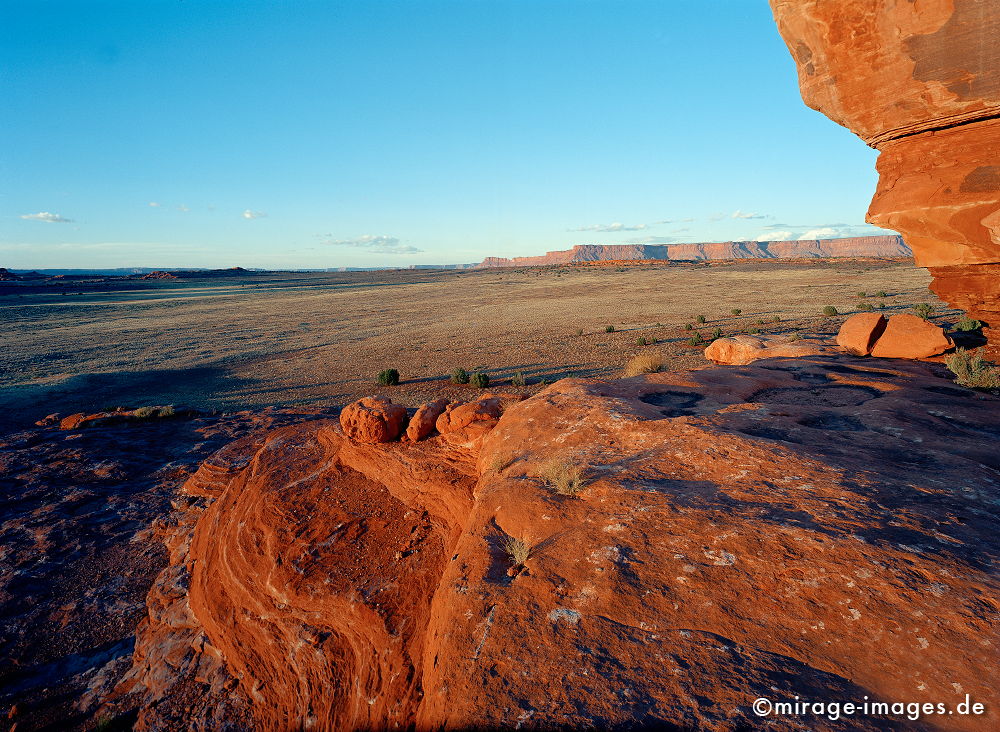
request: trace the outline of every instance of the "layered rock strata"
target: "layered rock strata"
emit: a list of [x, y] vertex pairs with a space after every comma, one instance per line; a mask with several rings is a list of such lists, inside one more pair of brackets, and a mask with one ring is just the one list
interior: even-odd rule
[[879, 183], [866, 217], [870, 222], [902, 233], [918, 264], [929, 268], [935, 279], [932, 288], [941, 298], [990, 324], [1000, 322], [997, 269], [1000, 258], [1000, 39], [1000, 6], [992, 0], [933, 0], [929, 2], [770, 0], [778, 27], [797, 65], [804, 102], [852, 131], [881, 152], [878, 161]]

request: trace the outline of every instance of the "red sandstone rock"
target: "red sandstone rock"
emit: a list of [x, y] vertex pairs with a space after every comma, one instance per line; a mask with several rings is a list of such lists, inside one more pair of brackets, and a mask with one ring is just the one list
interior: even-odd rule
[[541, 256], [508, 258], [487, 257], [476, 268], [536, 266], [589, 262], [629, 262], [647, 260], [725, 260], [751, 258], [815, 258], [864, 257], [907, 258], [913, 253], [898, 235], [816, 240], [776, 241], [747, 241], [700, 243], [668, 245], [621, 244], [605, 245], [577, 245], [569, 250], [550, 251]]
[[870, 353], [874, 344], [885, 329], [887, 321], [883, 315], [874, 313], [858, 313], [845, 321], [839, 330], [836, 340], [837, 344], [853, 355], [866, 355]]
[[437, 419], [444, 411], [448, 404], [448, 399], [439, 399], [420, 406], [409, 422], [406, 432], [407, 437], [414, 443], [430, 435], [435, 429], [435, 423]]
[[436, 430], [443, 435], [467, 428], [475, 422], [486, 422], [488, 427], [494, 425], [503, 413], [507, 404], [524, 399], [523, 395], [513, 394], [498, 394], [486, 393], [474, 401], [466, 403], [450, 403], [446, 409], [436, 420]]
[[407, 414], [405, 407], [392, 404], [391, 399], [379, 397], [366, 397], [345, 407], [341, 412], [340, 423], [345, 435], [350, 439], [366, 443], [381, 443], [390, 442], [400, 437]]
[[[220, 497], [198, 519], [189, 551], [183, 533], [172, 539], [172, 566], [191, 569], [188, 618], [175, 594], [142, 631], [136, 649], [172, 648], [185, 668], [223, 662], [257, 729], [512, 728], [527, 717], [535, 727], [646, 725], [727, 729], [755, 725], [747, 704], [755, 698], [886, 699], [956, 703], [968, 694], [987, 709], [985, 717], [935, 717], [940, 729], [994, 729], [1000, 700], [989, 673], [997, 640], [993, 619], [1000, 583], [987, 561], [999, 550], [994, 483], [996, 398], [957, 399], [932, 365], [900, 361], [878, 368], [868, 359], [824, 356], [604, 382], [567, 378], [507, 411], [474, 449], [452, 447], [445, 439], [386, 445], [345, 441], [329, 421], [278, 429], [230, 469], [213, 466], [195, 490]], [[591, 483], [578, 498], [556, 496], [539, 477], [554, 458], [586, 467]], [[526, 539], [534, 547], [523, 572], [513, 575], [498, 542], [504, 536]], [[884, 720], [851, 717], [837, 729], [883, 729]], [[151, 729], [150, 710], [143, 708], [138, 729]], [[169, 591], [184, 591], [177, 575]]]
[[61, 419], [59, 413], [53, 413], [35, 422], [35, 426], [44, 427], [50, 426], [59, 423]]
[[[936, 293], [955, 306], [969, 299], [978, 304], [974, 317], [1000, 322], [995, 269], [1000, 257], [1000, 122], [1000, 5], [993, 0], [941, 0], [936, 2], [771, 0], [774, 17], [798, 68], [801, 92], [806, 103], [853, 131], [882, 152], [878, 159], [879, 183], [866, 220], [902, 232], [918, 264], [934, 268]], [[963, 266], [961, 277], [937, 271]], [[979, 266], [992, 268], [986, 275], [974, 275]]]
[[715, 339], [705, 350], [704, 354], [706, 358], [718, 364], [735, 365], [746, 365], [755, 361], [767, 358], [810, 356], [830, 351], [827, 345], [817, 340], [790, 341], [784, 337], [761, 337], [746, 335], [739, 335]]
[[65, 430], [71, 430], [80, 428], [87, 417], [87, 415], [83, 413], [77, 413], [63, 418], [60, 420], [59, 425], [60, 429]]
[[908, 314], [897, 314], [890, 317], [884, 331], [872, 348], [871, 355], [875, 357], [914, 359], [926, 358], [943, 353], [954, 345], [941, 328], [916, 316]]

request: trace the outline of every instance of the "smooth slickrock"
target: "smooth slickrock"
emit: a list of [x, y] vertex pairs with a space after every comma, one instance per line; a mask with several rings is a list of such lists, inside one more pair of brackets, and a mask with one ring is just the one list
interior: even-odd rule
[[886, 319], [882, 314], [872, 313], [859, 313], [850, 317], [840, 326], [835, 342], [849, 353], [856, 355], [866, 355], [870, 353], [873, 346], [885, 329], [887, 323]]
[[447, 399], [439, 399], [425, 404], [418, 408], [408, 424], [406, 434], [411, 441], [416, 442], [423, 439], [434, 432], [436, 420], [444, 411], [449, 403]]
[[436, 429], [442, 435], [464, 429], [476, 422], [485, 422], [490, 426], [494, 425], [503, 413], [506, 405], [523, 399], [523, 395], [511, 394], [500, 394], [486, 393], [470, 403], [450, 403], [446, 409], [436, 420]]
[[913, 359], [927, 358], [943, 353], [954, 345], [942, 328], [916, 316], [908, 314], [897, 314], [891, 316], [882, 334], [872, 348], [871, 355], [875, 357]]
[[[967, 694], [986, 705], [987, 717], [935, 717], [939, 729], [995, 729], [1000, 698], [988, 672], [996, 653], [999, 581], [991, 565], [999, 549], [995, 438], [1000, 399], [951, 386], [939, 364], [822, 356], [761, 361], [749, 366], [654, 374], [619, 381], [563, 380], [527, 400], [507, 405], [495, 427], [474, 443], [453, 445], [445, 434], [414, 443], [368, 444], [345, 440], [333, 420], [277, 430], [246, 453], [243, 468], [212, 468], [188, 481], [196, 494], [218, 496], [197, 521], [188, 553], [174, 538], [171, 563], [190, 568], [190, 620], [150, 619], [137, 642], [144, 655], [204, 632], [185, 664], [222, 664], [260, 729], [437, 729], [644, 725], [721, 730], [755, 726], [754, 698], [875, 699], [957, 704]], [[540, 477], [554, 460], [582, 466], [590, 483], [578, 498], [555, 495]], [[853, 716], [835, 722], [810, 717], [810, 730], [902, 729], [908, 722]], [[519, 537], [533, 546], [524, 571], [512, 574], [502, 538]], [[144, 707], [139, 729], [155, 729], [155, 711]], [[201, 708], [187, 724], [210, 723]], [[801, 728], [774, 719], [776, 729]]]
[[[989, 323], [1000, 321], [996, 267], [1000, 257], [1000, 119], [1000, 4], [992, 0], [942, 0], [922, 2], [835, 0], [770, 0], [776, 22], [797, 65], [801, 92], [807, 104], [847, 127], [881, 151], [878, 161], [879, 183], [866, 218], [870, 222], [901, 232], [919, 264], [933, 269], [935, 292], [948, 302], [962, 308], [970, 299], [975, 308], [972, 315]], [[938, 270], [964, 267], [959, 278]]]
[[365, 397], [343, 408], [340, 417], [340, 423], [345, 435], [350, 439], [366, 443], [381, 443], [390, 442], [398, 438], [403, 430], [407, 415], [406, 408], [392, 403], [390, 399], [378, 397]]
[[832, 350], [828, 345], [820, 341], [811, 339], [807, 340], [790, 341], [785, 337], [775, 337], [738, 335], [716, 339], [706, 348], [704, 353], [706, 358], [718, 364], [731, 365], [746, 365], [761, 359], [781, 357], [796, 357], [816, 355]]

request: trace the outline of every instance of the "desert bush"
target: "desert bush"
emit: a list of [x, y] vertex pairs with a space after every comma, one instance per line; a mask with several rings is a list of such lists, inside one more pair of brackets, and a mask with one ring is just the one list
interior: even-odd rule
[[887, 308], [886, 304], [884, 301], [880, 301], [877, 306], [878, 309], [883, 310]]
[[877, 297], [882, 298], [888, 297], [888, 294], [883, 290], [879, 290], [876, 294]]
[[133, 413], [135, 417], [142, 419], [147, 419], [153, 417], [158, 411], [155, 407], [146, 406], [135, 409]]
[[1000, 389], [1000, 369], [990, 363], [985, 361], [979, 351], [971, 353], [959, 347], [955, 353], [946, 357], [945, 364], [956, 376], [955, 382], [960, 385], [971, 388], [988, 389]]
[[544, 466], [542, 470], [541, 476], [545, 483], [559, 495], [576, 496], [586, 487], [586, 482], [583, 469], [577, 464], [567, 459], [554, 460]]
[[919, 303], [913, 307], [913, 309], [917, 316], [925, 320], [929, 318], [933, 311], [933, 306], [928, 303]]
[[471, 385], [478, 388], [484, 388], [488, 387], [490, 382], [489, 377], [486, 373], [480, 372], [476, 372], [471, 375], [470, 380]]
[[509, 560], [514, 567], [520, 567], [529, 559], [531, 552], [531, 545], [525, 540], [509, 536], [504, 536], [501, 542], [502, 547]]
[[694, 329], [694, 327], [692, 323], [687, 323], [684, 327], [684, 329], [689, 331]]
[[827, 305], [822, 308], [822, 314], [827, 317], [839, 315], [838, 311], [836, 307], [831, 305]]
[[863, 298], [867, 297], [867, 292], [865, 291], [860, 291], [856, 294], [859, 298]]
[[779, 323], [782, 321], [781, 320], [780, 316], [776, 315], [772, 318], [772, 322], [775, 323]]
[[707, 320], [705, 315], [698, 315], [696, 319], [696, 321], [700, 324], [704, 324]]
[[162, 418], [167, 418], [175, 416], [176, 412], [175, 408], [171, 405], [167, 405], [158, 409], [156, 416]]
[[526, 383], [526, 378], [522, 372], [516, 372], [511, 378], [511, 384], [514, 386], [523, 387]]
[[582, 328], [577, 328], [576, 333], [577, 336], [582, 336], [584, 333], [584, 329]]
[[393, 386], [399, 384], [399, 371], [393, 368], [381, 370], [377, 376], [377, 384], [384, 386]]
[[608, 325], [604, 328], [606, 333], [610, 333], [615, 332], [615, 327], [612, 325]]
[[706, 343], [700, 333], [696, 333], [695, 335], [688, 339], [687, 343], [691, 346], [696, 346]]
[[465, 369], [461, 367], [456, 367], [451, 374], [451, 382], [455, 384], [468, 384], [470, 380], [469, 375]]
[[642, 346], [648, 345], [647, 340], [645, 337], [641, 336], [637, 339], [637, 345]]
[[757, 325], [765, 325], [766, 323], [767, 322], [763, 319], [758, 319], [756, 322]]
[[739, 316], [742, 312], [742, 310], [738, 308], [734, 308], [730, 311], [733, 316]]
[[966, 314], [956, 323], [955, 328], [956, 330], [966, 332], [977, 330], [983, 327], [983, 323], [981, 321], [971, 318]]
[[722, 337], [722, 332], [721, 328], [716, 327], [718, 328], [713, 329], [712, 334], [712, 340], [717, 339]]
[[802, 337], [800, 333], [794, 332], [789, 336], [789, 340], [790, 342], [794, 342], [800, 340], [801, 340]]
[[491, 456], [486, 465], [486, 469], [490, 472], [496, 473], [500, 473], [515, 462], [516, 458], [508, 454], [495, 454]]
[[663, 369], [664, 363], [661, 354], [649, 352], [640, 354], [632, 358], [626, 365], [624, 371], [625, 377], [633, 377], [641, 374], [658, 372]]
[[858, 309], [862, 311], [874, 311], [874, 306], [870, 302], [864, 301], [858, 304]]
[[761, 332], [759, 328], [753, 327], [755, 328], [749, 328], [745, 331], [749, 334], [754, 335], [760, 334]]

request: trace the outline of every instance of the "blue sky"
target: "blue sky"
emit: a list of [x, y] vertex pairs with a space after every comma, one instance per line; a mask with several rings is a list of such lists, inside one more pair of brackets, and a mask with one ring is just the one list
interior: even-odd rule
[[472, 262], [489, 255], [522, 256], [585, 243], [662, 243], [879, 234], [863, 220], [875, 182], [874, 153], [853, 135], [802, 104], [791, 60], [764, 0], [715, 0], [706, 3], [633, 0], [513, 0], [265, 2], [154, 2], [6, 2], [0, 7], [0, 134], [0, 265], [15, 268], [145, 266], [333, 267]]

